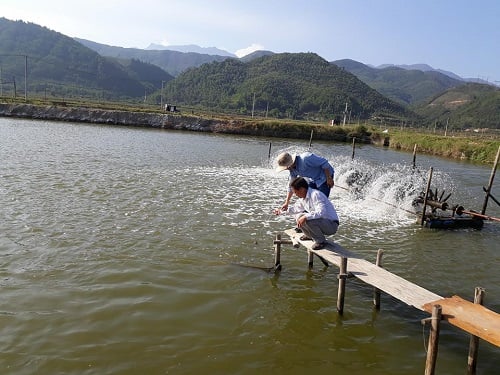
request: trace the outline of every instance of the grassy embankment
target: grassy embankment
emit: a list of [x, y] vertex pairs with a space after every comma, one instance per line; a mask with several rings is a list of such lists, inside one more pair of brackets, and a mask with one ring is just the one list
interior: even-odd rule
[[370, 143], [381, 146], [385, 145], [398, 150], [413, 152], [415, 145], [417, 146], [417, 152], [450, 158], [488, 164], [493, 164], [500, 145], [500, 137], [492, 133], [487, 136], [474, 134], [466, 135], [462, 132], [446, 136], [427, 132], [423, 129], [410, 129], [402, 130], [398, 128], [388, 128], [388, 132], [384, 133], [376, 126], [368, 124], [360, 125], [332, 126], [300, 121], [269, 120], [252, 121], [248, 119], [238, 126], [238, 130], [245, 134], [250, 134], [288, 138], [309, 139], [313, 130], [313, 140], [321, 140], [347, 142], [351, 142], [354, 137], [358, 143]]
[[[215, 113], [192, 108], [184, 108], [179, 115], [184, 117], [207, 118], [226, 124], [218, 128], [220, 132], [271, 137], [309, 139], [313, 131], [313, 140], [349, 142], [354, 138], [361, 143], [372, 143], [376, 145], [387, 145], [391, 148], [411, 152], [417, 145], [417, 152], [456, 159], [461, 159], [480, 163], [493, 164], [500, 145], [500, 136], [493, 132], [488, 135], [457, 133], [447, 135], [430, 133], [424, 129], [413, 129], [388, 128], [387, 134], [381, 131], [380, 124], [376, 126], [367, 122], [362, 125], [331, 126], [324, 122], [317, 122], [283, 119], [266, 119]], [[57, 101], [38, 99], [31, 99], [26, 103], [22, 98], [10, 99], [2, 98], [2, 102], [15, 104], [54, 105], [68, 107], [85, 107], [112, 110], [158, 113], [162, 112], [159, 106], [104, 102], [98, 103], [75, 100]]]

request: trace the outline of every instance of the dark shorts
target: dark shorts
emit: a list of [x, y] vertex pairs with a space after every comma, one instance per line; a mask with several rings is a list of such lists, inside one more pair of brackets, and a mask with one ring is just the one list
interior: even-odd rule
[[309, 187], [316, 189], [320, 191], [328, 197], [330, 197], [329, 196], [331, 189], [327, 184], [326, 182], [321, 185], [318, 188], [317, 186], [314, 182], [310, 182], [309, 185]]

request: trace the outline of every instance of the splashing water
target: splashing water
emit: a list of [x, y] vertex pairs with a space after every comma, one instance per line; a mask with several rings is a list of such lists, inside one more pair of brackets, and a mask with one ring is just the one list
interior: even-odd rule
[[[379, 164], [361, 159], [354, 160], [346, 156], [329, 157], [324, 155], [333, 164], [335, 171], [335, 186], [331, 193], [330, 197], [342, 219], [352, 221], [367, 221], [377, 223], [383, 222], [392, 226], [405, 226], [415, 222], [417, 208], [413, 206], [415, 198], [425, 191], [428, 177], [427, 172], [416, 169], [410, 166], [397, 163], [387, 164]], [[433, 173], [432, 186], [448, 192], [453, 192], [455, 187], [447, 175], [438, 171]], [[297, 154], [307, 151], [307, 148], [288, 147], [275, 153], [273, 160], [275, 160], [277, 154], [284, 151]], [[283, 181], [283, 190], [286, 188], [286, 181]], [[286, 172], [281, 173], [286, 178]], [[275, 168], [274, 164], [269, 167]]]

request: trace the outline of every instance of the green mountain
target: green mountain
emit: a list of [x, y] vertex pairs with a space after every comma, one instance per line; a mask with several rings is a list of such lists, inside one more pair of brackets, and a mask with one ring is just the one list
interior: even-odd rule
[[352, 73], [365, 83], [389, 98], [403, 104], [411, 105], [420, 103], [450, 88], [459, 86], [465, 84], [463, 81], [452, 78], [447, 75], [434, 71], [410, 70], [392, 66], [381, 69], [371, 67], [353, 60], [346, 59], [334, 61], [332, 63]]
[[0, 17], [0, 53], [1, 85], [2, 95], [24, 95], [25, 84], [30, 94], [59, 96], [90, 96], [107, 99], [114, 99], [128, 97], [139, 97], [144, 95], [145, 91], [153, 91], [161, 88], [162, 81], [168, 81], [174, 78], [156, 66], [135, 60], [128, 61], [106, 58], [66, 36], [35, 24], [18, 21], [11, 21]]
[[[441, 126], [446, 123], [458, 128], [473, 127], [500, 128], [499, 88], [487, 85], [468, 84], [438, 72], [426, 72], [390, 67], [378, 70], [348, 59], [329, 63], [314, 53], [276, 54], [269, 51], [258, 51], [242, 59], [172, 51], [151, 51], [107, 46], [87, 41], [79, 41], [35, 24], [0, 18], [0, 97], [23, 96], [27, 92], [29, 97], [68, 98], [82, 98], [103, 101], [142, 101], [147, 94], [149, 103], [159, 103], [162, 85], [166, 102], [230, 113], [253, 114], [279, 118], [351, 120], [379, 119], [385, 123], [409, 121], [416, 125]], [[176, 79], [165, 69], [179, 75]], [[110, 56], [105, 58], [94, 50]]]
[[218, 111], [234, 111], [244, 114], [249, 114], [255, 111], [262, 115], [266, 114], [273, 117], [302, 118], [313, 119], [338, 118], [343, 117], [347, 102], [348, 114], [352, 121], [382, 116], [386, 118], [417, 117], [403, 106], [388, 99], [359, 80], [352, 74], [330, 63], [313, 53], [284, 53], [262, 56], [246, 63], [233, 59], [205, 64], [198, 68], [189, 69], [165, 86], [165, 94], [169, 101], [175, 103], [208, 108]]
[[450, 89], [434, 97], [430, 101], [415, 108], [415, 111], [429, 120], [429, 124], [438, 128], [445, 128], [446, 126], [457, 129], [474, 128], [493, 128], [500, 129], [500, 88], [484, 84], [468, 83], [458, 87]]
[[75, 38], [75, 40], [103, 56], [125, 59], [135, 59], [158, 66], [159, 67], [174, 77], [189, 68], [201, 66], [203, 64], [215, 61], [223, 61], [229, 57], [223, 56], [203, 54], [192, 52], [182, 52], [170, 50], [148, 50], [132, 48], [126, 48], [106, 45], [82, 39]]

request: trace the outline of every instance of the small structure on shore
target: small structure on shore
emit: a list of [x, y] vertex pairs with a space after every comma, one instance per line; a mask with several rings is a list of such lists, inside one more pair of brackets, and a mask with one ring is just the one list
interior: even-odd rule
[[169, 104], [165, 104], [164, 110], [166, 111], [164, 112], [180, 112], [177, 108], [177, 106], [175, 105]]

